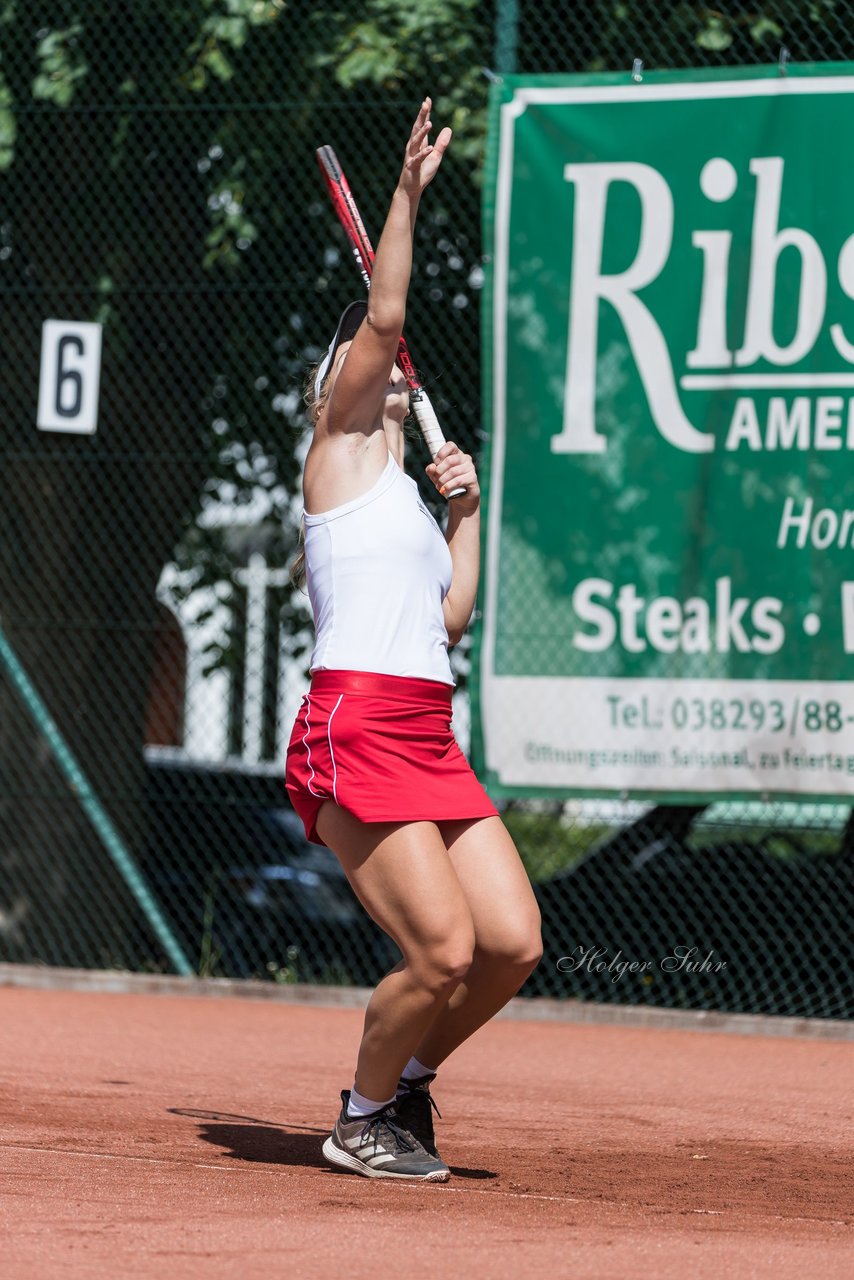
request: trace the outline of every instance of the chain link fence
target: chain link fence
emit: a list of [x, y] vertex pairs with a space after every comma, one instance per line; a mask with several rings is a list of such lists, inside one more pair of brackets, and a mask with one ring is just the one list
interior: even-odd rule
[[[0, 441], [0, 960], [320, 982], [373, 983], [398, 959], [395, 947], [364, 915], [330, 851], [307, 845], [286, 800], [282, 777], [285, 744], [304, 688], [311, 633], [305, 597], [291, 588], [287, 570], [298, 543], [300, 465], [307, 443], [301, 386], [343, 305], [362, 288], [322, 188], [313, 150], [330, 141], [340, 153], [370, 233], [379, 232], [410, 120], [424, 91], [434, 94], [436, 122], [453, 124], [456, 142], [419, 220], [408, 337], [442, 421], [463, 446], [479, 451], [483, 437], [479, 410], [480, 178], [489, 76], [512, 70], [538, 72], [733, 65], [851, 58], [851, 4], [569, 3], [372, 0], [331, 9], [298, 0], [154, 0], [144, 5], [0, 0]], [[593, 801], [556, 805], [511, 801], [505, 815], [542, 901], [546, 954], [524, 994], [837, 1017], [852, 1013], [853, 828], [847, 806], [719, 804], [690, 808]], [[670, 957], [682, 945], [725, 960], [725, 969], [618, 972], [597, 960]], [[467, 644], [456, 650], [458, 733], [467, 742]], [[91, 363], [94, 332], [78, 325], [100, 325], [101, 361]], [[589, 956], [569, 969], [557, 962], [580, 947]], [[425, 460], [414, 446], [409, 464], [417, 476]], [[98, 364], [97, 420], [90, 390]]]

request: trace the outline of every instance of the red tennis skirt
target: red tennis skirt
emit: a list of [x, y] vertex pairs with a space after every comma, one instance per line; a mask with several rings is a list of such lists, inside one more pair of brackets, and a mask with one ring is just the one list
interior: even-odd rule
[[309, 840], [323, 845], [316, 829], [316, 817], [325, 800], [332, 800], [363, 822], [438, 821], [489, 817], [497, 812], [459, 748], [451, 728], [451, 686], [435, 681], [374, 673], [322, 670], [313, 673], [311, 686], [298, 713], [287, 752], [286, 784], [294, 809], [302, 820]]

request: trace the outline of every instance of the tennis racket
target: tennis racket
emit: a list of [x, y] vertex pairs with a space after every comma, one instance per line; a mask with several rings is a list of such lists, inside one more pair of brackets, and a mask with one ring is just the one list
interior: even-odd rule
[[[366, 288], [370, 289], [374, 258], [374, 251], [345, 175], [333, 147], [326, 145], [317, 149], [317, 158], [335, 211], [347, 237]], [[401, 334], [396, 361], [404, 376], [409, 390], [410, 404], [423, 437], [433, 459], [446, 441], [433, 407], [413, 364], [405, 339]], [[457, 488], [444, 496], [451, 498], [465, 494], [465, 488]]]

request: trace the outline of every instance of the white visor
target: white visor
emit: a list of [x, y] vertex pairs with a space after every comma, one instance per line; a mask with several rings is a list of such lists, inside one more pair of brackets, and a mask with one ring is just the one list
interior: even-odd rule
[[351, 303], [341, 315], [335, 335], [324, 358], [318, 368], [314, 384], [315, 399], [319, 399], [323, 385], [332, 367], [337, 350], [344, 343], [353, 339], [367, 313], [367, 302], [360, 300]]

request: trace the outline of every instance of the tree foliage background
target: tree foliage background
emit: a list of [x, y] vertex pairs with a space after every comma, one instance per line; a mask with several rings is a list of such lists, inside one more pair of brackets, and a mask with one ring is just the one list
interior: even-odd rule
[[[168, 628], [156, 595], [165, 564], [179, 566], [184, 592], [208, 586], [238, 607], [237, 575], [257, 545], [272, 564], [287, 565], [297, 545], [303, 383], [343, 305], [361, 289], [322, 187], [313, 151], [330, 141], [340, 154], [370, 230], [378, 235], [412, 117], [424, 93], [433, 95], [435, 120], [454, 127], [454, 146], [420, 218], [407, 334], [449, 434], [476, 451], [484, 434], [479, 414], [480, 179], [489, 73], [630, 68], [635, 57], [650, 67], [770, 61], [785, 43], [799, 60], [851, 56], [849, 0], [700, 4], [684, 0], [558, 0], [363, 0], [329, 5], [289, 0], [0, 0], [0, 624], [132, 852], [146, 844], [142, 749], [156, 651]], [[0, 958], [137, 965], [157, 950], [14, 687], [0, 672]], [[98, 431], [90, 437], [35, 430], [42, 321], [50, 317], [101, 322], [104, 342]], [[304, 654], [306, 614], [299, 597], [282, 590], [278, 618], [295, 660]], [[239, 539], [227, 535], [214, 513], [243, 507], [252, 514]], [[210, 665], [235, 663], [233, 635], [211, 648]]]
[[[144, 728], [154, 653], [164, 625], [155, 594], [164, 564], [177, 563], [185, 592], [209, 585], [229, 600], [238, 570], [258, 542], [270, 563], [286, 564], [296, 549], [303, 381], [343, 304], [361, 289], [326, 200], [314, 157], [315, 147], [334, 139], [370, 226], [379, 229], [416, 104], [429, 91], [457, 136], [446, 182], [424, 223], [411, 330], [416, 351], [425, 325], [443, 331], [441, 397], [460, 437], [474, 438], [478, 213], [475, 189], [486, 87], [473, 51], [491, 18], [490, 7], [463, 0], [425, 0], [416, 7], [381, 0], [333, 9], [298, 0], [148, 0], [147, 4], [3, 0], [0, 9], [0, 288], [3, 304], [0, 622], [68, 742], [132, 848], [146, 837], [139, 809]], [[0, 808], [7, 837], [1, 855], [11, 883], [34, 879], [45, 887], [38, 915], [48, 920], [72, 894], [124, 902], [106, 941], [96, 943], [97, 911], [84, 912], [92, 937], [85, 954], [126, 956], [129, 908], [123, 890], [14, 690], [3, 679], [0, 683], [0, 765], [5, 781]], [[99, 423], [93, 437], [35, 431], [42, 321], [48, 317], [99, 321], [104, 328]], [[304, 604], [282, 591], [279, 621], [297, 656], [305, 645]], [[208, 511], [251, 505], [253, 526], [237, 548]], [[59, 961], [80, 958], [80, 936], [61, 936], [51, 950]], [[7, 910], [34, 917], [29, 892], [6, 889]], [[229, 634], [210, 652], [211, 665], [235, 662]]]

